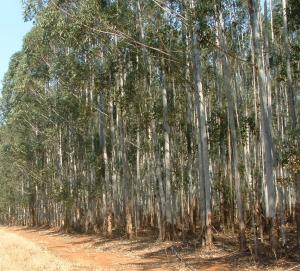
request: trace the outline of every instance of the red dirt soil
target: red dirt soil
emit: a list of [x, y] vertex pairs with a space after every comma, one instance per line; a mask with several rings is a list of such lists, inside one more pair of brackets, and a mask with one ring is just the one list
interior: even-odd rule
[[151, 271], [213, 271], [272, 270], [300, 270], [300, 266], [298, 262], [277, 261], [267, 264], [256, 264], [252, 259], [251, 255], [240, 253], [236, 248], [229, 250], [225, 245], [213, 247], [207, 250], [203, 249], [202, 250], [194, 249], [190, 246], [184, 248], [181, 243], [171, 242], [156, 242], [152, 239], [138, 238], [131, 241], [122, 238], [112, 239], [107, 239], [98, 235], [76, 234], [66, 234], [52, 229], [48, 229], [17, 227], [7, 227], [2, 229], [8, 232], [16, 234], [26, 239], [34, 242], [45, 248], [57, 256], [65, 259], [79, 266], [76, 270], [107, 270], [119, 270], [136, 271], [140, 270]]
[[[118, 247], [114, 249], [108, 249], [111, 251], [99, 251], [99, 243], [97, 246], [97, 236], [93, 235], [88, 235], [66, 234], [52, 230], [35, 229], [31, 229], [23, 227], [7, 227], [3, 230], [16, 234], [34, 242], [47, 249], [54, 254], [76, 264], [84, 266], [82, 270], [92, 270], [96, 268], [112, 270], [126, 270], [135, 271], [139, 270], [156, 271], [194, 270], [209, 271], [225, 271], [229, 270], [226, 264], [221, 263], [217, 265], [203, 264], [200, 269], [187, 266], [174, 257], [166, 255], [158, 256], [151, 256], [149, 252], [148, 255], [140, 255], [131, 250], [131, 248], [127, 249], [127, 253], [122, 253], [123, 246], [118, 253]], [[116, 247], [120, 243], [116, 242]]]

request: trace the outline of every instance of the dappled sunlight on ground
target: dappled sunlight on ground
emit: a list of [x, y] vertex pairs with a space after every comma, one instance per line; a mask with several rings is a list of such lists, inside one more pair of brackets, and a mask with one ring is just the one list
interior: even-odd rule
[[117, 237], [109, 239], [98, 235], [78, 234], [69, 234], [51, 229], [15, 227], [0, 228], [0, 271], [20, 271], [44, 271], [56, 270], [60, 271], [75, 270], [111, 270], [115, 271], [120, 270], [135, 271], [139, 270], [152, 271], [231, 271], [270, 270], [274, 271], [293, 270], [299, 270], [296, 257], [293, 262], [285, 257], [270, 262], [270, 258], [262, 258], [256, 262], [250, 252], [239, 252], [233, 239], [229, 236], [226, 238], [216, 237], [214, 246], [201, 249], [197, 243], [167, 242], [159, 242], [149, 237], [139, 237], [133, 240]]

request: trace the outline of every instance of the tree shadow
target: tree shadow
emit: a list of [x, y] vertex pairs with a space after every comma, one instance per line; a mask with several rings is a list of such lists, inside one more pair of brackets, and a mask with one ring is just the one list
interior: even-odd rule
[[[113, 253], [120, 255], [128, 253], [136, 259], [123, 265], [127, 267], [133, 266], [133, 269], [148, 270], [155, 268], [162, 268], [166, 267], [170, 268], [182, 266], [188, 269], [203, 270], [216, 266], [222, 268], [214, 270], [242, 270], [249, 266], [263, 269], [270, 268], [280, 265], [289, 268], [299, 264], [300, 262], [300, 249], [294, 246], [295, 240], [295, 231], [290, 230], [287, 235], [287, 247], [278, 253], [277, 258], [271, 253], [269, 245], [265, 243], [259, 243], [257, 257], [254, 256], [253, 248], [254, 244], [250, 237], [247, 250], [240, 253], [235, 235], [231, 234], [214, 234], [214, 245], [209, 248], [202, 248], [198, 240], [163, 242], [158, 241], [155, 234], [144, 234], [131, 240], [126, 239], [124, 236], [115, 234], [111, 237], [98, 234], [85, 234], [73, 232], [66, 232], [61, 230], [48, 227], [26, 227], [24, 228], [17, 228], [16, 231], [34, 232], [51, 237], [61, 236], [71, 238], [63, 241], [69, 245], [84, 245], [98, 252], [104, 252]], [[136, 258], [140, 259], [139, 262]]]

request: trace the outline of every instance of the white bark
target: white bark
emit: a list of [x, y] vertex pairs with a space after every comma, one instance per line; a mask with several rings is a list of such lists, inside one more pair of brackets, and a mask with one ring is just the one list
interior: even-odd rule
[[[198, 142], [199, 164], [199, 175], [200, 189], [204, 191], [204, 196], [201, 208], [204, 212], [204, 217], [205, 239], [206, 244], [212, 244], [211, 221], [211, 182], [209, 172], [208, 141], [207, 137], [206, 124], [206, 114], [204, 106], [204, 100], [201, 77], [200, 51], [198, 47], [198, 42], [197, 38], [198, 36], [199, 26], [194, 22], [192, 37], [192, 59], [194, 72], [195, 94], [195, 105], [197, 114], [198, 130], [198, 136], [199, 140]], [[191, 8], [194, 9], [194, 4], [191, 0]]]
[[[262, 48], [262, 44], [261, 35], [259, 29], [259, 21], [258, 17], [259, 11], [259, 4], [258, 0], [249, 0], [249, 10], [250, 14], [251, 26], [253, 38], [253, 44], [255, 59], [255, 63], [257, 70], [258, 79], [259, 97], [260, 104], [261, 124], [263, 146], [264, 162], [264, 168], [265, 200], [266, 216], [270, 221], [271, 225], [271, 232], [272, 232], [275, 220], [276, 210], [276, 194], [274, 181], [273, 174], [273, 144], [271, 124], [271, 117], [270, 112], [268, 109], [268, 101], [267, 88], [266, 73], [264, 68]], [[272, 240], [273, 246], [274, 244], [274, 240]]]

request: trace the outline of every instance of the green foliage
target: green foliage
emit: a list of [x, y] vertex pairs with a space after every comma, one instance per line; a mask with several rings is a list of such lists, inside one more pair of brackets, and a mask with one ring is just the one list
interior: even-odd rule
[[[95, 207], [99, 222], [105, 227], [107, 212], [114, 208], [115, 223], [124, 224], [125, 219], [124, 212], [128, 198], [132, 199], [136, 217], [140, 216], [142, 220], [154, 219], [163, 204], [158, 198], [159, 193], [166, 194], [166, 171], [170, 171], [171, 189], [175, 217], [195, 212], [194, 221], [200, 217], [203, 171], [199, 154], [201, 143], [196, 110], [193, 45], [200, 49], [201, 79], [203, 95], [202, 105], [207, 115], [206, 123], [212, 191], [212, 202], [235, 210], [232, 156], [232, 136], [229, 129], [227, 101], [222, 64], [223, 53], [227, 58], [230, 68], [228, 81], [232, 84], [235, 123], [237, 130], [238, 165], [245, 202], [251, 192], [257, 197], [261, 191], [251, 191], [251, 185], [259, 186], [263, 177], [263, 157], [261, 147], [261, 113], [254, 110], [259, 109], [256, 72], [252, 64], [251, 37], [247, 3], [243, 1], [195, 1], [195, 10], [185, 5], [184, 1], [175, 0], [165, 1], [161, 8], [155, 1], [141, 1], [141, 17], [138, 13], [137, 1], [79, 0], [28, 0], [23, 2], [25, 19], [35, 21], [34, 27], [25, 37], [22, 50], [13, 55], [4, 79], [0, 108], [1, 119], [0, 134], [0, 214], [7, 215], [10, 205], [15, 213], [21, 208], [57, 208], [66, 216], [72, 213], [73, 218]], [[286, 104], [285, 89], [287, 82], [285, 56], [282, 52], [282, 9], [278, 4], [274, 10], [274, 25], [275, 41], [272, 45], [270, 64], [272, 86], [271, 90], [275, 149], [277, 164], [293, 173], [298, 171], [299, 130], [291, 131], [285, 108]], [[294, 82], [299, 82], [299, 40], [296, 32], [299, 28], [299, 0], [290, 0], [288, 13], [291, 36], [291, 58]], [[224, 36], [227, 42], [227, 48], [221, 48], [219, 37], [219, 10], [224, 17]], [[166, 131], [170, 138], [170, 168], [166, 168], [165, 153]], [[162, 95], [163, 86], [167, 92], [167, 107], [165, 119]], [[279, 122], [287, 123], [282, 135], [276, 128]], [[181, 223], [190, 218], [174, 217]], [[277, 112], [276, 104], [279, 100], [282, 108]], [[193, 33], [197, 38], [196, 45], [192, 43]], [[280, 182], [288, 185], [289, 176]], [[270, 27], [270, 22], [262, 22], [262, 26]], [[247, 173], [251, 175], [251, 184], [247, 182]], [[141, 139], [137, 143], [138, 132]]]

